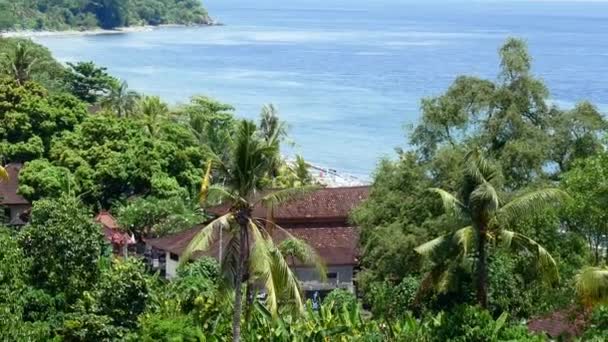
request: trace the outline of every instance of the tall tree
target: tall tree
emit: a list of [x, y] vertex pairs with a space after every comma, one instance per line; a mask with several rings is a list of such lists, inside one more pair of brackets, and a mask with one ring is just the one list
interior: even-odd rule
[[43, 61], [36, 56], [34, 54], [30, 45], [25, 43], [19, 42], [14, 49], [10, 53], [6, 53], [1, 56], [0, 65], [5, 73], [9, 74], [19, 85], [23, 85], [31, 79], [33, 69], [39, 66]]
[[107, 109], [114, 111], [118, 117], [128, 117], [134, 114], [139, 97], [140, 97], [138, 93], [129, 89], [126, 80], [121, 83], [114, 84], [110, 92], [101, 102], [102, 106]]
[[500, 199], [498, 190], [501, 184], [501, 176], [497, 166], [484, 158], [478, 150], [467, 154], [464, 173], [459, 195], [455, 196], [444, 190], [436, 188], [430, 189], [442, 198], [444, 209], [469, 225], [419, 246], [414, 250], [423, 255], [430, 255], [435, 262], [434, 267], [423, 282], [423, 286], [433, 285], [439, 289], [443, 289], [449, 283], [453, 262], [467, 264], [472, 255], [475, 259], [475, 275], [477, 299], [479, 305], [486, 308], [488, 299], [488, 244], [500, 242], [506, 248], [516, 247], [525, 249], [535, 258], [541, 271], [551, 281], [557, 281], [559, 277], [554, 259], [543, 247], [525, 235], [506, 229], [514, 226], [518, 219], [534, 213], [545, 207], [559, 204], [569, 197], [566, 193], [558, 189], [544, 189], [531, 192], [506, 203]]
[[106, 71], [107, 69], [103, 67], [98, 67], [92, 62], [82, 62], [75, 64], [71, 63], [67, 63], [70, 69], [66, 73], [65, 80], [70, 91], [73, 94], [80, 99], [89, 103], [96, 103], [99, 98], [110, 94], [114, 85], [118, 83], [118, 80], [111, 76]]
[[182, 262], [186, 261], [194, 251], [207, 249], [216, 238], [217, 233], [225, 232], [228, 240], [222, 260], [222, 270], [226, 283], [235, 290], [233, 324], [233, 341], [240, 341], [242, 302], [242, 292], [241, 285], [243, 281], [263, 284], [268, 294], [267, 304], [271, 312], [276, 315], [279, 299], [289, 299], [300, 312], [302, 308], [302, 301], [298, 283], [279, 249], [273, 242], [275, 230], [290, 236], [288, 232], [275, 225], [266, 225], [264, 220], [251, 216], [254, 205], [262, 202], [267, 208], [305, 192], [305, 188], [279, 190], [265, 194], [261, 186], [263, 179], [268, 176], [277, 151], [277, 144], [273, 141], [267, 141], [261, 137], [256, 125], [249, 121], [240, 121], [229, 158], [225, 163], [218, 159], [214, 160], [225, 179], [224, 186], [213, 185], [203, 190], [211, 201], [216, 199], [230, 203], [229, 212], [213, 221], [199, 232], [192, 241], [182, 256]]
[[162, 121], [168, 118], [169, 113], [169, 109], [167, 105], [157, 96], [145, 96], [138, 102], [139, 108], [139, 113], [145, 124], [149, 135], [156, 136], [159, 132]]

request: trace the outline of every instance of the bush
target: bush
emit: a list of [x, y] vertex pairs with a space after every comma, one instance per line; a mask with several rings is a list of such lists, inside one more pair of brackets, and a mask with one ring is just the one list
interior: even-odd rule
[[354, 309], [358, 304], [356, 296], [350, 292], [346, 290], [342, 289], [335, 289], [329, 293], [323, 300], [323, 305], [330, 305], [333, 301], [333, 309], [340, 310], [345, 307], [350, 310]]
[[141, 322], [139, 336], [131, 336], [131, 341], [152, 342], [192, 342], [205, 341], [205, 337], [199, 327], [197, 327], [189, 316], [163, 317], [159, 315], [152, 315], [144, 318]]
[[591, 319], [590, 325], [584, 335], [583, 340], [586, 341], [605, 341], [608, 337], [608, 306], [600, 306], [595, 308], [592, 314]]
[[508, 316], [505, 312], [495, 321], [488, 311], [475, 306], [470, 306], [460, 305], [450, 312], [444, 314], [439, 325], [432, 332], [433, 340], [438, 341], [471, 342], [502, 341], [514, 340], [521, 341], [544, 341], [540, 337], [530, 334], [524, 326], [509, 326], [507, 320]]
[[401, 317], [413, 309], [415, 298], [421, 282], [415, 277], [409, 276], [402, 279], [402, 281], [396, 286], [391, 285], [389, 282], [385, 282], [372, 284], [369, 292], [365, 298], [366, 302], [371, 306], [371, 311], [375, 317], [394, 318]]

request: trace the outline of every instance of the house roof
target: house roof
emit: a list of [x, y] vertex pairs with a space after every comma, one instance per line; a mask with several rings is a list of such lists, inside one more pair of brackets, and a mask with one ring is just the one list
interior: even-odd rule
[[22, 167], [22, 164], [12, 163], [5, 166], [9, 176], [9, 180], [6, 182], [0, 182], [0, 205], [27, 205], [31, 203], [24, 198], [18, 194], [19, 178], [19, 173]]
[[[304, 241], [309, 245], [314, 248], [327, 265], [354, 265], [358, 264], [358, 233], [356, 229], [352, 227], [319, 227], [315, 228], [301, 228], [285, 229], [287, 232], [295, 237]], [[154, 247], [174, 254], [181, 255], [195, 235], [204, 227], [201, 225], [185, 231], [160, 238], [152, 239], [145, 241], [150, 245]], [[196, 253], [195, 258], [204, 255], [217, 255], [219, 244], [216, 240], [205, 253]], [[280, 243], [290, 236], [276, 228], [273, 239], [276, 243]], [[224, 237], [224, 243], [228, 243], [229, 237]], [[296, 262], [295, 266], [303, 266]]]
[[572, 308], [556, 311], [549, 314], [531, 319], [527, 326], [529, 330], [535, 333], [543, 333], [553, 338], [562, 338], [571, 339], [581, 334], [584, 330], [587, 324], [585, 315], [575, 307]]
[[106, 211], [102, 211], [96, 216], [95, 221], [101, 224], [102, 226], [105, 239], [110, 243], [120, 245], [131, 244], [131, 237], [126, 233], [121, 231], [119, 226], [116, 220], [110, 213]]
[[[359, 186], [355, 187], [325, 188], [316, 190], [302, 197], [287, 202], [278, 206], [274, 211], [274, 219], [278, 222], [286, 220], [296, 220], [307, 219], [324, 220], [339, 219], [346, 220], [352, 210], [369, 196], [369, 186]], [[226, 214], [231, 207], [227, 204], [209, 209], [213, 214], [220, 215]], [[267, 210], [261, 204], [257, 204], [253, 210], [253, 216], [258, 217], [266, 217]]]

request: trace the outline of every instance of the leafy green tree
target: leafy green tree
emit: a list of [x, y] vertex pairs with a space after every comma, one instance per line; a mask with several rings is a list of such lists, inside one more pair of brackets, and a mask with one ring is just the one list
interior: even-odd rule
[[223, 159], [227, 159], [227, 151], [231, 148], [225, 145], [230, 143], [235, 128], [234, 107], [216, 101], [210, 98], [198, 96], [192, 98], [190, 103], [181, 107], [178, 111], [181, 120], [185, 122], [189, 127], [198, 140], [199, 144], [208, 148], [215, 154], [219, 156]]
[[358, 283], [364, 293], [368, 291], [374, 282], [387, 280], [395, 284], [421, 268], [418, 256], [413, 249], [435, 233], [440, 233], [429, 221], [441, 211], [430, 196], [425, 196], [426, 189], [433, 185], [426, 168], [418, 164], [416, 156], [411, 153], [402, 153], [397, 161], [382, 160], [379, 164], [370, 192], [369, 198], [353, 211], [352, 218], [360, 230], [360, 244], [362, 248], [361, 266], [362, 270], [358, 276]]
[[31, 259], [31, 275], [33, 284], [37, 287], [55, 294], [63, 293], [68, 303], [72, 303], [79, 297], [83, 290], [87, 289], [99, 279], [99, 272], [98, 263], [104, 249], [104, 244], [100, 226], [94, 222], [88, 212], [77, 199], [67, 196], [63, 196], [59, 198], [41, 200], [34, 203], [30, 222], [23, 232], [22, 241], [22, 248], [26, 257]]
[[261, 137], [255, 123], [241, 120], [231, 152], [230, 159], [223, 162], [219, 159], [212, 160], [225, 175], [225, 186], [213, 185], [208, 190], [209, 198], [227, 200], [230, 205], [230, 212], [214, 220], [196, 235], [183, 254], [181, 260], [188, 260], [194, 251], [207, 249], [216, 237], [217, 231], [225, 231], [228, 241], [222, 260], [222, 270], [226, 284], [235, 290], [233, 324], [233, 341], [240, 341], [241, 335], [242, 291], [241, 284], [247, 271], [249, 275], [248, 282], [263, 284], [268, 295], [267, 304], [271, 312], [276, 315], [279, 299], [288, 298], [299, 311], [303, 309], [302, 302], [297, 281], [280, 251], [273, 242], [272, 230], [281, 228], [274, 225], [262, 225], [252, 214], [252, 208], [257, 203], [263, 203], [267, 206], [272, 206], [281, 201], [302, 193], [303, 189], [288, 189], [269, 193], [258, 199], [255, 198], [256, 193], [261, 192], [260, 183], [269, 173], [277, 152], [277, 145], [272, 141], [267, 141]]
[[[70, 189], [86, 203], [107, 208], [113, 203], [135, 196], [152, 196], [163, 198], [182, 196], [186, 197], [190, 189], [195, 189], [200, 183], [200, 171], [204, 153], [188, 128], [177, 123], [169, 122], [162, 126], [158, 137], [151, 137], [146, 133], [144, 124], [140, 120], [124, 119], [106, 115], [93, 115], [88, 117], [71, 132], [66, 132], [52, 142], [49, 170], [39, 166], [45, 162], [32, 165], [26, 164], [22, 172], [26, 175], [20, 185], [24, 195], [31, 199], [40, 198], [51, 195], [69, 178]], [[60, 174], [63, 179], [56, 179]]]
[[65, 81], [70, 92], [83, 101], [93, 104], [97, 102], [99, 98], [110, 94], [112, 90], [118, 82], [115, 78], [109, 75], [104, 67], [98, 67], [92, 62], [81, 62], [79, 63], [67, 63], [69, 70], [67, 70], [65, 77]]
[[145, 310], [151, 290], [151, 283], [152, 281], [146, 273], [145, 266], [140, 260], [130, 258], [126, 260], [118, 259], [114, 259], [110, 268], [103, 271], [95, 288], [95, 296], [97, 297], [98, 309], [98, 313], [110, 317], [114, 325], [129, 328], [134, 328], [137, 324], [137, 319]]
[[133, 233], [138, 240], [163, 236], [169, 234], [189, 229], [198, 224], [203, 223], [205, 218], [197, 207], [187, 202], [182, 198], [173, 198], [161, 199], [152, 197], [142, 198], [141, 197], [130, 201], [125, 204], [118, 207], [117, 212], [117, 217], [121, 225]]
[[72, 96], [67, 94], [49, 95], [45, 89], [35, 83], [29, 82], [21, 86], [12, 80], [1, 78], [0, 83], [0, 152], [9, 162], [21, 162], [47, 156], [51, 140], [65, 131], [71, 130], [87, 116], [87, 110], [85, 105]]
[[443, 150], [451, 151], [462, 146], [482, 146], [489, 156], [500, 162], [507, 187], [512, 188], [521, 187], [556, 174], [546, 165], [557, 164], [556, 171], [564, 171], [574, 159], [587, 156], [600, 148], [598, 135], [606, 131], [606, 123], [592, 105], [582, 101], [574, 110], [564, 111], [548, 105], [548, 90], [541, 80], [534, 77], [531, 71], [532, 59], [528, 53], [525, 41], [509, 38], [499, 51], [501, 71], [496, 82], [468, 76], [459, 76], [442, 96], [422, 99], [422, 121], [411, 133], [411, 141], [424, 161], [431, 161]]
[[570, 193], [575, 200], [567, 206], [564, 220], [568, 229], [585, 237], [594, 257], [593, 261], [596, 265], [608, 259], [608, 253], [603, 253], [605, 248], [608, 244], [608, 214], [605, 210], [608, 206], [608, 185], [600, 180], [608, 178], [608, 154], [603, 152], [589, 158], [575, 163], [571, 170], [564, 175], [562, 183], [563, 188]]
[[500, 184], [500, 174], [496, 166], [492, 164], [477, 151], [473, 151], [467, 157], [464, 176], [458, 198], [441, 189], [435, 188], [431, 190], [441, 196], [446, 211], [453, 213], [456, 217], [470, 225], [430, 241], [416, 248], [417, 253], [434, 256], [435, 265], [423, 283], [423, 287], [432, 285], [439, 289], [445, 288], [454, 270], [451, 266], [455, 263], [467, 264], [472, 256], [475, 260], [476, 286], [477, 303], [484, 308], [488, 307], [488, 242], [499, 242], [506, 247], [524, 248], [538, 262], [539, 270], [551, 281], [558, 281], [557, 266], [552, 256], [540, 245], [525, 235], [506, 229], [515, 226], [517, 220], [547, 206], [558, 204], [568, 198], [563, 191], [556, 189], [545, 189], [534, 191], [514, 199], [507, 203], [501, 201], [498, 191]]

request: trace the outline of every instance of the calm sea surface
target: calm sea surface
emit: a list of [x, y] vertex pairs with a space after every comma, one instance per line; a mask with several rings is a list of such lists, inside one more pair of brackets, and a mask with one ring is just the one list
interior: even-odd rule
[[290, 134], [296, 144], [288, 153], [299, 153], [312, 162], [368, 178], [380, 157], [392, 156], [394, 147], [405, 145], [405, 127], [419, 119], [419, 98], [440, 94], [458, 74], [469, 74], [494, 78], [498, 71], [497, 50], [507, 36], [525, 37], [535, 60], [534, 71], [549, 84], [553, 101], [567, 108], [580, 99], [590, 99], [604, 110], [608, 109], [608, 3], [572, 1], [403, 1], [389, 0], [371, 1], [309, 0], [284, 1], [208, 0], [206, 4], [210, 12], [227, 26], [204, 28], [167, 28], [148, 32], [101, 36], [36, 38], [63, 61], [91, 61], [109, 68], [110, 72], [128, 81], [130, 87], [142, 92], [159, 95], [171, 103], [186, 102], [191, 95], [204, 94], [234, 105], [241, 117], [256, 118], [263, 103], [274, 103], [290, 125]]

